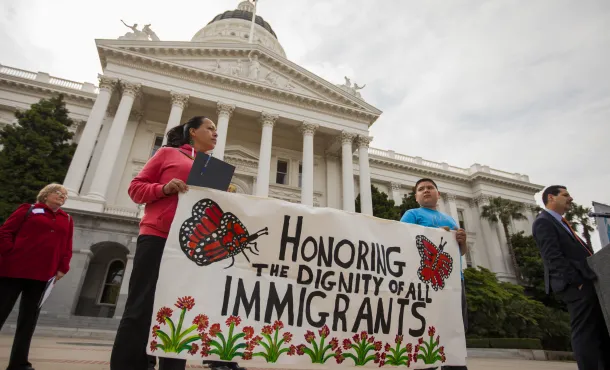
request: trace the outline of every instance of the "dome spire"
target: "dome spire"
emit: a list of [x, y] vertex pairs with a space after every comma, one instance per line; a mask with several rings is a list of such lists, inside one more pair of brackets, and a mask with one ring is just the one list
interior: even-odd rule
[[253, 3], [248, 0], [243, 0], [245, 1], [240, 2], [237, 9], [251, 13], [253, 13], [255, 8]]

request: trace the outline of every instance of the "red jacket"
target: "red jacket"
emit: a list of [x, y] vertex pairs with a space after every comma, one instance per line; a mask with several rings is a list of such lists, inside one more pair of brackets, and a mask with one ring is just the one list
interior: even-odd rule
[[26, 216], [31, 204], [23, 204], [16, 209], [0, 228], [0, 276], [4, 277], [29, 279], [47, 281], [59, 271], [67, 274], [72, 255], [73, 219], [61, 209], [54, 213], [46, 204], [36, 203], [30, 213]]
[[192, 153], [192, 147], [187, 144], [180, 148], [164, 147], [160, 148], [139, 173], [131, 182], [128, 191], [129, 195], [133, 201], [139, 204], [146, 204], [144, 215], [140, 223], [140, 235], [152, 235], [167, 238], [176, 210], [178, 202], [177, 193], [167, 197], [163, 192], [163, 186], [174, 178], [186, 181], [193, 164]]

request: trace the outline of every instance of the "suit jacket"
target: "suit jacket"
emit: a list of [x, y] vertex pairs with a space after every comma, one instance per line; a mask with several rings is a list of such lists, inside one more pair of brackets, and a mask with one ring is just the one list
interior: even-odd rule
[[588, 281], [596, 279], [596, 276], [589, 266], [586, 260], [590, 255], [582, 244], [578, 241], [574, 235], [563, 227], [563, 225], [548, 212], [543, 210], [537, 217], [533, 224], [533, 235], [540, 250], [544, 266], [545, 280], [545, 286], [547, 295], [551, 290], [558, 293], [563, 291], [570, 285], [578, 286]]

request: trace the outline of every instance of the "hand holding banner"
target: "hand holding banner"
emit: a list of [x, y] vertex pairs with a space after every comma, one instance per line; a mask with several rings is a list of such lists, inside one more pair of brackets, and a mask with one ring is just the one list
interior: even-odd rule
[[276, 200], [192, 187], [188, 193], [181, 194], [176, 215], [165, 247], [155, 299], [155, 322], [151, 328], [149, 353], [164, 357], [232, 361], [251, 367], [307, 369], [337, 367], [388, 367], [395, 365], [423, 368], [445, 365], [464, 365], [466, 353], [460, 301], [461, 287], [459, 264], [459, 252], [454, 233], [325, 208], [313, 208]]

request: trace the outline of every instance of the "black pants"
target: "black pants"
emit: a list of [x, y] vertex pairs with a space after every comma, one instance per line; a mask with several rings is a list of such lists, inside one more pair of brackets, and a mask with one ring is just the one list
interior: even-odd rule
[[[464, 328], [465, 333], [467, 332], [468, 328], [467, 305], [465, 287], [464, 281], [462, 279], [461, 285], [462, 289], [461, 296], [461, 300], [462, 312]], [[467, 366], [442, 366], [441, 369], [444, 370], [468, 370]], [[428, 369], [422, 369], [425, 370], [432, 370], [438, 368], [430, 368]]]
[[598, 369], [610, 370], [610, 337], [606, 326], [601, 308], [594, 286], [591, 282], [586, 282], [580, 291], [577, 286], [569, 286], [562, 292], [557, 295], [567, 304], [567, 306], [570, 316], [572, 333], [571, 338], [573, 351], [578, 365], [579, 370], [600, 370]]
[[[111, 355], [110, 366], [111, 370], [147, 370], [149, 365], [149, 358], [146, 353], [153, 312], [156, 285], [158, 279], [160, 266], [166, 239], [160, 237], [148, 235], [140, 235], [138, 238], [131, 277], [129, 283], [128, 295], [124, 312], [116, 336]], [[179, 359], [159, 358], [159, 370], [184, 370], [186, 366], [186, 361]]]
[[17, 325], [11, 352], [9, 363], [7, 370], [16, 370], [23, 369], [31, 365], [28, 360], [31, 340], [34, 333], [39, 313], [39, 304], [46, 287], [47, 282], [38, 280], [26, 279], [6, 278], [2, 277], [0, 280], [0, 329], [1, 329], [13, 308], [19, 296], [21, 295]]

